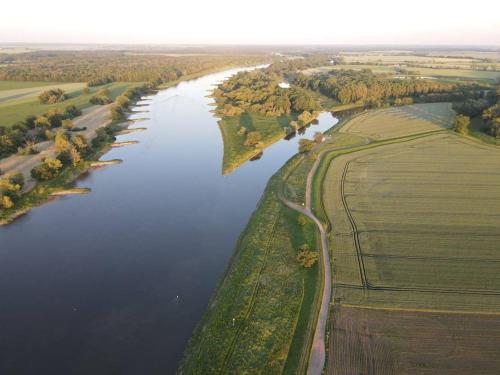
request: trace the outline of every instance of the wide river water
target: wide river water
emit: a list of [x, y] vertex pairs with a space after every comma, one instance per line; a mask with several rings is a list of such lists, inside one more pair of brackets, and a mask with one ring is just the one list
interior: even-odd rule
[[304, 135], [278, 142], [266, 150], [260, 160], [247, 163], [229, 175], [222, 176], [223, 143], [216, 119], [210, 111], [213, 100], [207, 97], [214, 85], [238, 71], [230, 70], [182, 83], [141, 101], [132, 118], [140, 119], [131, 127], [148, 127], [146, 131], [118, 137], [120, 141], [139, 140], [138, 144], [111, 150], [102, 159], [121, 158], [124, 163], [93, 171], [79, 180], [76, 185], [93, 189], [90, 194], [62, 198], [37, 208], [8, 226], [0, 227], [0, 374], [173, 374], [193, 329], [202, 316], [217, 283], [227, 264], [239, 235], [243, 230], [269, 179], [297, 150], [298, 139], [312, 136], [315, 131], [324, 131], [337, 122], [329, 113], [322, 114], [317, 125], [310, 126]]

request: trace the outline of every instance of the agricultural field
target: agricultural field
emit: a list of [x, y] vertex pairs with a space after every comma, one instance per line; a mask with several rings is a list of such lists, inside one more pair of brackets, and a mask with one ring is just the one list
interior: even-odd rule
[[407, 54], [390, 54], [383, 52], [372, 52], [368, 53], [341, 53], [341, 55], [347, 63], [357, 62], [355, 63], [384, 63], [388, 64], [405, 63], [423, 63], [446, 64], [468, 63], [477, 62], [481, 60], [464, 57], [447, 57], [427, 56]]
[[230, 265], [217, 292], [209, 305], [208, 310], [193, 335], [179, 369], [179, 374], [250, 373], [305, 373], [316, 313], [320, 272], [317, 263], [310, 268], [305, 268], [296, 261], [298, 249], [306, 243], [313, 252], [318, 251], [318, 234], [315, 225], [307, 219], [305, 223], [299, 224], [299, 214], [283, 205], [278, 197], [284, 175], [294, 166], [290, 162], [272, 178], [258, 207], [241, 237]]
[[[320, 188], [313, 191], [316, 214], [331, 228], [329, 244], [331, 256], [333, 293], [329, 327], [329, 351], [326, 370], [328, 374], [364, 373], [383, 374], [470, 374], [480, 367], [483, 374], [496, 374], [499, 366], [498, 349], [500, 342], [500, 227], [500, 148], [446, 131], [454, 116], [449, 104], [438, 103], [369, 111], [355, 116], [344, 125], [337, 134], [365, 136], [376, 141], [362, 146], [353, 145], [351, 149], [326, 151], [326, 160], [319, 169], [316, 179]], [[292, 184], [291, 191], [298, 201], [302, 200], [301, 185]]]
[[[440, 68], [432, 68], [420, 66], [412, 66], [407, 68], [409, 71], [418, 73], [417, 76], [422, 77], [429, 77], [447, 79], [456, 79], [477, 80], [496, 81], [500, 76], [500, 72], [496, 71], [488, 71], [464, 69]], [[314, 68], [317, 69], [323, 69], [328, 71], [334, 69], [349, 69], [356, 70], [369, 69], [376, 73], [390, 73], [397, 74], [397, 68], [392, 65], [357, 64], [343, 64], [341, 65], [336, 65], [323, 68]], [[310, 73], [310, 70], [305, 72]]]
[[485, 146], [447, 133], [418, 138], [410, 142], [397, 143], [341, 156], [334, 160], [327, 172], [324, 183], [323, 202], [334, 231], [332, 243], [335, 297], [343, 303], [405, 308], [492, 312], [500, 309], [500, 276], [498, 272], [500, 231], [498, 225], [500, 218], [500, 176], [498, 161], [500, 151], [492, 146]]
[[[138, 83], [117, 82], [102, 86], [91, 88], [90, 94], [84, 94], [83, 90], [86, 85], [85, 83], [54, 84], [47, 83], [44, 87], [40, 82], [36, 82], [30, 87], [25, 87], [32, 82], [24, 82], [0, 81], [0, 100], [0, 126], [10, 126], [30, 115], [40, 115], [45, 113], [52, 108], [64, 108], [69, 105], [75, 105], [82, 109], [91, 106], [89, 100], [96, 91], [104, 87], [110, 90], [109, 98], [114, 99], [128, 88], [134, 86], [141, 85]], [[61, 103], [49, 105], [40, 103], [37, 96], [42, 92], [52, 88], [61, 88], [68, 94], [69, 98]]]
[[[223, 138], [224, 150], [222, 170], [223, 174], [230, 173], [246, 162], [260, 153], [262, 148], [267, 147], [281, 139], [285, 136], [284, 127], [288, 126], [289, 122], [293, 119], [289, 116], [273, 117], [267, 117], [263, 115], [255, 113], [245, 113], [239, 116], [225, 117], [219, 121], [219, 127]], [[243, 125], [249, 132], [257, 131], [261, 134], [263, 147], [259, 149], [253, 146], [244, 146], [245, 135], [238, 132]]]
[[392, 138], [396, 138], [426, 132], [441, 130], [451, 127], [455, 114], [451, 107], [451, 103], [425, 103], [399, 107], [395, 107], [370, 111], [360, 115], [348, 122], [340, 131], [346, 133], [366, 136], [375, 140], [382, 140]]
[[470, 374], [497, 374], [500, 367], [500, 358], [497, 351], [500, 346], [500, 315], [490, 315], [426, 313], [411, 311], [395, 311], [351, 308], [338, 305], [333, 310], [330, 328], [329, 361], [326, 373], [333, 375], [356, 374], [382, 374], [386, 375], [415, 374], [463, 375]]

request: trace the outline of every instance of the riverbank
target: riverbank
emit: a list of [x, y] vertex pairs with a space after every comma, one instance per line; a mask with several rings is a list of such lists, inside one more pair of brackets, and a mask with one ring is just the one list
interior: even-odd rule
[[203, 319], [198, 325], [190, 341], [179, 370], [181, 374], [232, 372], [236, 371], [259, 372], [293, 372], [302, 360], [304, 337], [307, 333], [310, 310], [314, 308], [320, 271], [316, 262], [311, 268], [304, 268], [297, 260], [299, 249], [307, 249], [316, 254], [319, 246], [317, 229], [310, 220], [285, 206], [278, 197], [286, 174], [295, 166], [296, 158], [293, 158], [271, 178], [262, 197], [245, 230], [240, 237], [233, 256]]

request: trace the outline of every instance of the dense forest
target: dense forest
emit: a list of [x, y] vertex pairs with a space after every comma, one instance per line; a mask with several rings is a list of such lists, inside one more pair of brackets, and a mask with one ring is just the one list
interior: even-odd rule
[[327, 74], [323, 74], [311, 76], [307, 76], [303, 74], [298, 74], [294, 79], [293, 84], [306, 89], [317, 91], [326, 96], [334, 99], [340, 103], [344, 104], [357, 103], [367, 105], [379, 105], [388, 99], [405, 98], [453, 91], [457, 88], [454, 85], [433, 80], [415, 79], [410, 78], [400, 79], [393, 78], [391, 75], [379, 74], [375, 74], [370, 70], [366, 69], [361, 71], [351, 70], [334, 70]]
[[281, 76], [267, 69], [247, 72], [243, 72], [239, 73], [222, 83], [214, 92], [218, 106], [218, 112], [223, 115], [229, 116], [238, 115], [246, 111], [253, 112], [275, 117], [295, 113], [312, 112], [320, 109], [318, 104], [310, 94], [298, 87], [293, 86], [289, 88], [279, 86], [282, 81]]
[[164, 82], [174, 81], [183, 76], [203, 71], [229, 66], [251, 65], [270, 61], [269, 55], [176, 55], [144, 53], [134, 53], [118, 51], [38, 51], [34, 52], [0, 56], [0, 80], [36, 81], [79, 82], [89, 82], [90, 86], [112, 81], [137, 82], [147, 82], [160, 79]]

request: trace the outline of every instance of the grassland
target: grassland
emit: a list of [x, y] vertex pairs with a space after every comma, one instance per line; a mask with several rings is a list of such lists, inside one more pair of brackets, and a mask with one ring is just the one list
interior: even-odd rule
[[311, 319], [314, 320], [318, 286], [318, 265], [306, 270], [296, 262], [297, 249], [306, 242], [314, 252], [318, 247], [318, 236], [315, 225], [309, 221], [304, 225], [299, 225], [297, 213], [285, 207], [278, 198], [284, 178], [294, 166], [296, 160], [292, 159], [270, 181], [258, 207], [241, 237], [229, 268], [209, 306], [206, 314], [195, 331], [179, 370], [180, 374], [247, 373], [294, 373], [299, 368], [306, 369], [308, 348], [303, 346], [309, 341]]
[[450, 127], [455, 115], [450, 103], [426, 103], [407, 106], [389, 108], [370, 111], [358, 116], [350, 121], [342, 128], [342, 132], [366, 136], [376, 140], [380, 140], [405, 136], [426, 132], [440, 130]]
[[[262, 149], [267, 147], [281, 139], [285, 136], [284, 126], [285, 128], [293, 118], [289, 116], [273, 117], [267, 117], [263, 115], [255, 113], [245, 113], [240, 116], [225, 117], [219, 121], [219, 127], [223, 138], [224, 150], [222, 169], [223, 174], [228, 174], [246, 162], [260, 153]], [[244, 145], [245, 135], [238, 132], [243, 125], [248, 132], [257, 131], [261, 134], [262, 140], [262, 147], [258, 148]]]
[[[22, 120], [29, 115], [40, 115], [45, 113], [51, 108], [59, 108], [63, 109], [69, 105], [75, 105], [81, 109], [90, 107], [89, 99], [99, 89], [105, 87], [110, 90], [109, 98], [114, 99], [128, 88], [140, 85], [139, 83], [117, 82], [91, 89], [89, 94], [84, 94], [83, 89], [86, 85], [82, 83], [59, 84], [46, 86], [40, 86], [36, 82], [34, 87], [29, 87], [0, 90], [0, 126], [11, 126], [16, 122]], [[38, 95], [43, 91], [56, 87], [61, 88], [68, 93], [69, 98], [63, 102], [51, 105], [41, 104], [38, 99]], [[10, 81], [2, 81], [5, 88], [11, 85]]]

